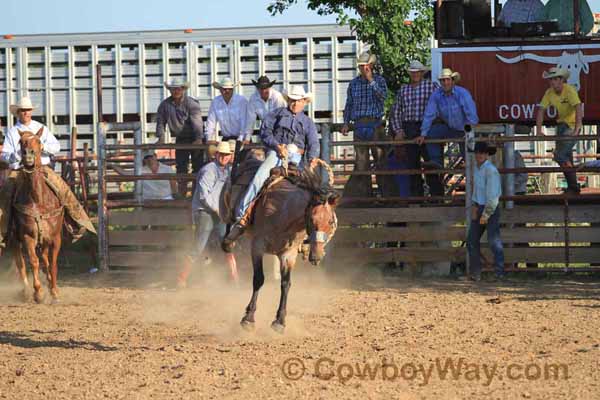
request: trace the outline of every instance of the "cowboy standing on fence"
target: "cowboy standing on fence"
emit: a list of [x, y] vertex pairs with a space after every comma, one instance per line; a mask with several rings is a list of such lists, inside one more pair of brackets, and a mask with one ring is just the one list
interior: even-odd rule
[[243, 141], [248, 142], [254, 130], [257, 119], [262, 122], [268, 113], [278, 108], [284, 107], [288, 106], [282, 94], [272, 87], [276, 82], [276, 80], [270, 81], [267, 76], [260, 76], [257, 81], [253, 80], [252, 81], [257, 90], [250, 96], [248, 107], [248, 113], [246, 121], [247, 125], [247, 135]]
[[[189, 88], [189, 83], [177, 78], [174, 78], [168, 82], [164, 82], [165, 87], [170, 91], [171, 96], [161, 102], [157, 110], [156, 133], [159, 143], [165, 143], [165, 128], [168, 124], [171, 135], [175, 136], [175, 144], [202, 144], [204, 138], [203, 123], [199, 101], [185, 94], [186, 89]], [[176, 163], [176, 170], [178, 174], [188, 174], [188, 164], [191, 157], [192, 171], [194, 174], [198, 172], [202, 166], [204, 161], [204, 150], [179, 149], [175, 151]], [[184, 197], [187, 192], [188, 182], [178, 181], [179, 194]]]
[[[409, 66], [408, 70], [410, 78], [410, 83], [402, 85], [396, 96], [396, 100], [390, 112], [390, 130], [395, 140], [412, 139], [420, 135], [424, 111], [427, 104], [432, 93], [440, 86], [428, 79], [423, 79], [424, 73], [429, 69], [418, 61], [412, 61]], [[405, 145], [405, 163], [407, 169], [421, 169], [421, 156], [427, 161], [426, 151], [425, 147], [414, 144]], [[410, 175], [410, 195], [415, 196], [423, 196], [423, 181], [421, 175]], [[431, 176], [427, 174], [426, 178], [429, 182]]]
[[269, 177], [271, 169], [282, 165], [284, 159], [301, 167], [306, 162], [308, 163], [319, 156], [320, 151], [316, 125], [303, 111], [305, 106], [312, 100], [312, 93], [307, 93], [301, 85], [294, 85], [284, 95], [287, 102], [287, 107], [277, 109], [267, 115], [262, 123], [260, 137], [266, 148], [267, 152], [266, 157], [259, 168], [236, 209], [234, 215], [236, 222], [223, 242], [222, 247], [226, 252], [230, 252], [236, 241], [244, 232], [248, 224], [251, 212], [250, 207], [252, 203]]
[[217, 142], [219, 133], [217, 127], [220, 126], [220, 132], [223, 141], [234, 140], [238, 140], [243, 141], [250, 137], [251, 133], [247, 131], [247, 126], [246, 122], [248, 110], [248, 100], [243, 96], [233, 92], [235, 87], [239, 84], [233, 82], [231, 78], [227, 77], [218, 82], [213, 82], [213, 87], [219, 90], [221, 95], [214, 98], [210, 106], [208, 114], [206, 136], [210, 142]]
[[[457, 84], [460, 80], [460, 74], [444, 67], [439, 77], [440, 87], [433, 92], [426, 107], [421, 128], [421, 135], [416, 138], [416, 143], [421, 146], [426, 138], [441, 139], [460, 138], [464, 136], [464, 130], [466, 125], [476, 125], [478, 121], [476, 106], [469, 91]], [[444, 146], [439, 144], [427, 144], [426, 148], [432, 164], [435, 168], [442, 169], [444, 164], [443, 153]], [[444, 190], [441, 175], [431, 175], [430, 192], [431, 196], [444, 196]], [[460, 145], [461, 153], [464, 157], [464, 144], [461, 140]]]
[[[579, 136], [582, 128], [583, 105], [575, 88], [567, 83], [570, 73], [566, 70], [554, 67], [543, 73], [543, 78], [547, 80], [550, 87], [546, 91], [539, 105], [536, 122], [537, 130], [537, 135], [545, 135], [543, 128], [543, 124], [545, 112], [548, 107], [553, 106], [558, 112], [556, 132], [559, 137]], [[573, 167], [573, 148], [577, 143], [576, 139], [566, 141], [557, 141], [553, 155], [553, 159], [562, 167]], [[563, 172], [567, 183], [566, 193], [578, 194], [580, 190], [575, 172]]]
[[[231, 165], [233, 158], [233, 151], [235, 147], [235, 142], [222, 142], [217, 145], [215, 160], [205, 165], [198, 174], [196, 188], [192, 201], [193, 222], [195, 227], [195, 240], [193, 256], [187, 257], [177, 277], [177, 286], [183, 289], [187, 284], [187, 279], [191, 271], [193, 262], [197, 262], [204, 253], [211, 234], [216, 231], [219, 237], [219, 242], [223, 240], [226, 228], [225, 224], [220, 220], [219, 213], [220, 198], [223, 188], [231, 173]], [[237, 282], [238, 278], [236, 262], [234, 254], [226, 254], [226, 260], [230, 268], [230, 275], [233, 281]]]
[[10, 106], [11, 113], [17, 117], [17, 123], [7, 132], [0, 158], [0, 163], [7, 164], [11, 171], [0, 191], [0, 249], [5, 248], [9, 233], [9, 226], [12, 210], [12, 202], [17, 185], [18, 179], [21, 173], [21, 159], [20, 132], [30, 132], [35, 133], [43, 129], [41, 140], [43, 148], [41, 160], [46, 177], [46, 182], [58, 197], [61, 203], [65, 208], [67, 215], [70, 219], [68, 229], [72, 234], [74, 242], [83, 236], [86, 230], [97, 233], [83, 208], [64, 180], [49, 167], [51, 155], [57, 154], [60, 150], [60, 144], [56, 138], [46, 126], [32, 119], [34, 107], [29, 97], [22, 97], [18, 103]]
[[[375, 73], [374, 68], [376, 61], [376, 56], [365, 52], [358, 57], [357, 62], [360, 75], [351, 80], [348, 87], [345, 107], [343, 115], [344, 119], [344, 125], [340, 130], [343, 135], [347, 135], [349, 130], [349, 124], [354, 122], [354, 140], [359, 142], [364, 141], [385, 140], [385, 133], [383, 121], [384, 105], [387, 94], [387, 87], [385, 79], [380, 75]], [[384, 161], [384, 149], [379, 146], [355, 146], [355, 171], [366, 171], [370, 169], [370, 154], [373, 158], [375, 169], [383, 169]], [[362, 191], [366, 190], [370, 196], [371, 179], [369, 175], [366, 189], [365, 187], [355, 188]], [[384, 186], [382, 176], [377, 174], [377, 183], [380, 189]]]
[[496, 280], [505, 280], [503, 247], [500, 235], [500, 214], [499, 199], [501, 195], [501, 180], [498, 170], [487, 157], [496, 153], [496, 149], [483, 142], [477, 142], [474, 149], [476, 162], [474, 170], [474, 182], [472, 199], [473, 203], [467, 242], [468, 253], [470, 265], [470, 279], [478, 282], [481, 278], [481, 264], [480, 239], [485, 229], [487, 229], [488, 241], [489, 246], [494, 256], [494, 263]]

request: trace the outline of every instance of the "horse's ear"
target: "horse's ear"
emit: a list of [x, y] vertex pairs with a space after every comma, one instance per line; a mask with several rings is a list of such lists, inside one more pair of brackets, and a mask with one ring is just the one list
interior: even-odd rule
[[38, 136], [40, 139], [43, 133], [44, 128], [43, 126], [37, 131], [36, 136]]
[[17, 130], [18, 133], [21, 138], [25, 132], [23, 132], [19, 130]]
[[339, 193], [335, 192], [331, 192], [327, 200], [327, 201], [332, 207], [336, 207], [339, 203], [341, 197]]

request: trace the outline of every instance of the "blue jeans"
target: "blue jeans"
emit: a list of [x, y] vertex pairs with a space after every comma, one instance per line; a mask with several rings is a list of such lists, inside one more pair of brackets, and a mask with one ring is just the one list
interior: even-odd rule
[[[442, 139], [459, 138], [464, 136], [464, 131], [452, 129], [444, 124], [435, 124], [430, 129], [427, 135], [427, 138], [436, 139]], [[440, 144], [427, 144], [426, 147], [430, 160], [439, 163], [443, 168], [443, 149], [444, 145]], [[459, 142], [461, 154], [464, 158], [464, 142]]]
[[[554, 161], [560, 164], [570, 161], [573, 164], [573, 148], [577, 142], [576, 140], [568, 141], [557, 141], [555, 146], [554, 157]], [[568, 136], [572, 136], [573, 131], [568, 125], [564, 123], [557, 124], [557, 136], [562, 137]]]
[[480, 225], [479, 221], [484, 209], [483, 205], [478, 205], [477, 219], [471, 220], [471, 224], [469, 229], [467, 243], [470, 266], [470, 273], [473, 275], [480, 275], [481, 271], [481, 264], [480, 239], [485, 229], [487, 229], [488, 244], [494, 256], [494, 261], [495, 275], [502, 276], [505, 274], [504, 269], [504, 258], [503, 245], [500, 236], [500, 213], [498, 205], [495, 211], [490, 217], [486, 225]]
[[282, 161], [274, 150], [269, 150], [265, 159], [257, 171], [254, 177], [243, 196], [237, 208], [236, 208], [234, 217], [237, 220], [241, 219], [252, 202], [256, 197], [267, 179], [269, 178], [271, 169], [282, 165]]
[[194, 248], [192, 252], [193, 257], [197, 259], [204, 253], [208, 242], [213, 231], [217, 233], [220, 241], [225, 237], [226, 229], [226, 225], [220, 221], [218, 217], [213, 213], [202, 210], [198, 210], [193, 212], [193, 219], [195, 227], [195, 241]]

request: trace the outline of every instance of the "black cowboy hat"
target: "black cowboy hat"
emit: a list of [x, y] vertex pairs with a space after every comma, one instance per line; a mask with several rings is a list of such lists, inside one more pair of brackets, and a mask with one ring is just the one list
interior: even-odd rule
[[487, 153], [490, 155], [495, 155], [497, 150], [495, 146], [491, 146], [489, 145], [485, 142], [477, 142], [475, 145], [473, 150], [468, 149], [470, 152], [479, 153]]
[[251, 80], [254, 86], [259, 89], [263, 89], [272, 87], [276, 82], [276, 80], [270, 81], [268, 77], [266, 76], [261, 76], [255, 81], [256, 80]]

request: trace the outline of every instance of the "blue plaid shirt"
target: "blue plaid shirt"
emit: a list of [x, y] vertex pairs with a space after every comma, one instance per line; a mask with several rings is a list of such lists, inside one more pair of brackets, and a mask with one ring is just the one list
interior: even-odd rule
[[455, 86], [450, 94], [447, 94], [440, 88], [434, 91], [430, 98], [425, 111], [421, 128], [421, 136], [427, 136], [434, 120], [439, 118], [452, 129], [463, 131], [466, 124], [475, 125], [479, 122], [477, 114], [476, 106], [468, 90], [459, 86]]
[[344, 123], [348, 124], [352, 121], [356, 121], [362, 118], [382, 118], [384, 113], [384, 104], [387, 94], [387, 86], [384, 78], [379, 75], [374, 75], [373, 81], [369, 82], [365, 79], [359, 76], [350, 81], [347, 92], [347, 96], [346, 103], [343, 115], [344, 117]]

